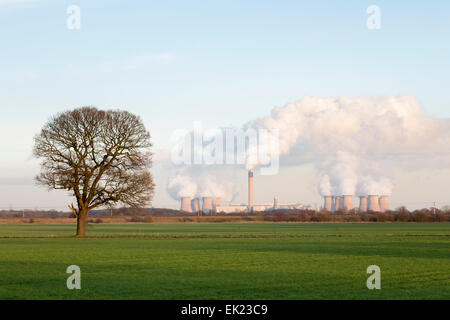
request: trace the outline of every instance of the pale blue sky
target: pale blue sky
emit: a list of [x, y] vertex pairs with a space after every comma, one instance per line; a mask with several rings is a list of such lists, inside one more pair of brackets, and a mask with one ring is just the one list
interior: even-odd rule
[[[180, 128], [192, 128], [193, 121], [201, 120], [210, 127], [237, 125], [267, 114], [276, 105], [281, 105], [308, 95], [321, 96], [372, 96], [409, 94], [415, 96], [429, 114], [440, 117], [450, 117], [450, 97], [448, 90], [450, 75], [450, 3], [446, 1], [273, 1], [197, 1], [53, 0], [0, 0], [0, 101], [1, 111], [0, 124], [2, 139], [0, 150], [6, 155], [0, 162], [0, 207], [15, 206], [59, 206], [65, 201], [47, 195], [32, 185], [31, 178], [37, 171], [36, 163], [30, 160], [32, 138], [49, 116], [59, 111], [85, 105], [123, 108], [141, 115], [153, 136], [156, 149], [162, 149], [173, 130]], [[155, 168], [155, 175], [160, 184], [155, 200], [157, 206], [177, 206], [168, 197], [163, 184], [166, 178], [162, 169]], [[376, 3], [381, 9], [381, 30], [366, 29], [366, 7]], [[81, 30], [66, 29], [67, 7], [73, 4], [81, 7]], [[314, 189], [304, 188], [306, 201], [319, 201]], [[20, 190], [26, 190], [26, 197], [18, 195]], [[409, 201], [406, 192], [401, 201]], [[430, 201], [428, 196], [419, 201]]]

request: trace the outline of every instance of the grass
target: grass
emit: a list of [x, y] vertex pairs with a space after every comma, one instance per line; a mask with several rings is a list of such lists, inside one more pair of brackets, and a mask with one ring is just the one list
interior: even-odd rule
[[[74, 231], [74, 225], [0, 225], [0, 300], [7, 299], [450, 299], [450, 224], [393, 223], [389, 224], [299, 224], [279, 223], [206, 224], [173, 224], [95, 225], [89, 227], [87, 234], [93, 238], [79, 239], [70, 238]], [[80, 266], [82, 273], [82, 290], [68, 290], [66, 286], [66, 267], [73, 264]], [[373, 263], [381, 267], [381, 290], [368, 290], [366, 286], [366, 268]]]

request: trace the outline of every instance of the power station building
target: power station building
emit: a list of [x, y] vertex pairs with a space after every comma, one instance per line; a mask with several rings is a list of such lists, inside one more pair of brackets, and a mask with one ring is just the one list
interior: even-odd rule
[[193, 213], [200, 212], [207, 214], [220, 213], [218, 212], [229, 214], [241, 212], [267, 211], [293, 209], [301, 209], [305, 206], [301, 203], [278, 204], [278, 197], [275, 197], [273, 203], [261, 204], [254, 204], [254, 178], [253, 171], [249, 170], [248, 173], [248, 203], [239, 205], [235, 204], [222, 205], [223, 199], [219, 197], [204, 197], [200, 198], [184, 197], [181, 198], [181, 211]]
[[[302, 209], [311, 208], [305, 206], [301, 203], [296, 203], [280, 204], [275, 196], [273, 203], [257, 204], [254, 201], [254, 175], [252, 170], [248, 171], [248, 204], [232, 204], [222, 205], [223, 199], [220, 197], [215, 197], [205, 196], [201, 198], [185, 197], [181, 197], [181, 211], [193, 213], [197, 212], [201, 212], [205, 214], [223, 213], [230, 214], [240, 212], [268, 211], [288, 209]], [[330, 212], [348, 212], [355, 209], [360, 212], [365, 212], [369, 211], [378, 212], [384, 212], [389, 210], [389, 195], [365, 195], [359, 196], [359, 207], [355, 208], [353, 202], [353, 195], [324, 195], [323, 209]]]
[[[385, 212], [389, 210], [389, 196], [385, 195], [367, 195], [365, 196], [359, 196], [359, 206], [357, 210], [360, 212], [374, 211], [375, 212]], [[353, 200], [353, 196], [349, 195], [335, 196], [327, 195], [323, 197], [324, 202], [323, 207], [326, 211], [334, 212], [338, 211], [347, 212], [354, 209]]]

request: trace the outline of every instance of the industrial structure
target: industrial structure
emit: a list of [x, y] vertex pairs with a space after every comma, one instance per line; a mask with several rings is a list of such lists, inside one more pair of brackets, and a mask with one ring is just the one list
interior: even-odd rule
[[[188, 212], [196, 212], [206, 214], [212, 214], [220, 212], [228, 214], [240, 212], [268, 211], [292, 209], [302, 209], [309, 208], [300, 203], [290, 203], [280, 204], [277, 197], [274, 197], [273, 203], [258, 204], [254, 202], [254, 175], [251, 169], [248, 173], [248, 203], [244, 204], [222, 204], [223, 200], [221, 197], [217, 197], [205, 196], [201, 198], [181, 197], [181, 211]], [[389, 210], [389, 195], [363, 195], [359, 196], [359, 207], [355, 207], [353, 202], [354, 196], [350, 194], [345, 195], [325, 195], [323, 198], [323, 209], [330, 212], [348, 212], [354, 210], [361, 212], [373, 211], [376, 212], [385, 212]]]
[[362, 212], [366, 212], [367, 210], [368, 203], [367, 200], [368, 202], [367, 196], [360, 196], [360, 198], [359, 196], [360, 200], [359, 211]]
[[181, 200], [181, 209], [179, 210], [187, 212], [192, 212], [191, 208], [191, 204], [192, 198], [190, 197], [182, 197]]
[[[389, 196], [385, 195], [367, 195], [365, 196], [359, 196], [359, 207], [356, 209], [360, 212], [374, 211], [375, 212], [385, 212], [389, 210]], [[346, 212], [350, 211], [354, 209], [353, 199], [353, 195], [349, 195], [335, 196], [327, 195], [323, 197], [324, 201], [323, 209], [330, 212], [335, 212], [339, 211]]]
[[203, 197], [202, 210], [204, 213], [208, 213], [212, 212], [213, 208], [213, 201], [212, 197]]
[[339, 196], [335, 196], [333, 197], [334, 201], [334, 205], [332, 206], [333, 210], [332, 209], [333, 213], [335, 211], [341, 211], [342, 207], [341, 206], [341, 197]]
[[329, 196], [324, 196], [324, 206], [323, 206], [325, 210], [330, 211], [332, 211], [333, 207], [333, 198], [330, 194]]
[[353, 209], [353, 199], [352, 195], [346, 195], [342, 196], [342, 210], [345, 212], [347, 212]]
[[[181, 197], [181, 211], [192, 213], [213, 214], [219, 212], [229, 214], [240, 212], [267, 211], [293, 209], [301, 209], [306, 207], [301, 203], [290, 203], [280, 204], [277, 197], [274, 197], [273, 203], [255, 204], [254, 201], [254, 178], [253, 171], [248, 171], [248, 204], [232, 204], [224, 205], [222, 204], [223, 200], [221, 197], [212, 197], [206, 196], [201, 199], [197, 197], [194, 198], [190, 197]], [[331, 196], [329, 201], [331, 206]]]
[[253, 171], [249, 170], [251, 171], [248, 171], [248, 206], [250, 211], [254, 210], [253, 209], [254, 203], [254, 194], [253, 175]]
[[380, 210], [379, 200], [379, 196], [377, 195], [369, 195], [368, 198], [368, 211], [372, 211], [379, 212]]
[[199, 212], [200, 210], [200, 202], [198, 198], [194, 198], [191, 202], [191, 206], [192, 212]]
[[388, 211], [389, 209], [389, 197], [386, 195], [380, 195], [379, 199], [379, 203], [380, 211], [383, 212]]

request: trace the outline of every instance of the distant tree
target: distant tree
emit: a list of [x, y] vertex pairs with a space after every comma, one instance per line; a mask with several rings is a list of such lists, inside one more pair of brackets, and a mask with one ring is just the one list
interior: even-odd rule
[[401, 213], [409, 213], [408, 209], [404, 206], [401, 206], [397, 208], [394, 210]]
[[150, 135], [144, 126], [140, 118], [128, 112], [116, 110], [103, 111], [92, 107], [84, 107], [58, 114], [49, 120], [35, 139], [33, 154], [36, 158], [42, 159], [40, 173], [36, 178], [37, 183], [51, 189], [61, 189], [69, 191], [76, 199], [69, 207], [77, 219], [76, 237], [84, 237], [87, 217], [90, 210], [100, 207], [106, 207], [121, 204], [137, 208], [142, 207], [151, 201], [154, 190], [153, 178], [149, 171], [151, 164], [151, 149]]

